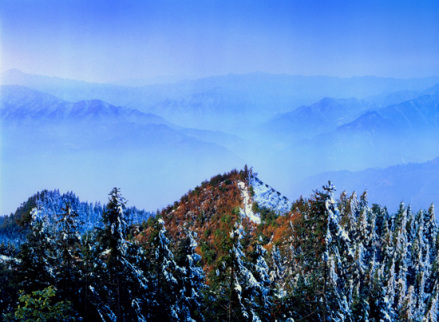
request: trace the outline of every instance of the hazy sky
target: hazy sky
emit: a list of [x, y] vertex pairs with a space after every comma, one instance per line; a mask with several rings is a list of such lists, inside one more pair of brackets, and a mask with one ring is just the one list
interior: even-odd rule
[[32, 0], [0, 0], [0, 23], [1, 69], [17, 68], [25, 72], [102, 82], [126, 79], [152, 78], [167, 75], [195, 77], [231, 73], [243, 73], [259, 71], [274, 73], [350, 76], [368, 75], [404, 77], [439, 75], [439, 0], [398, 1], [270, 0], [265, 1], [217, 0], [152, 1]]

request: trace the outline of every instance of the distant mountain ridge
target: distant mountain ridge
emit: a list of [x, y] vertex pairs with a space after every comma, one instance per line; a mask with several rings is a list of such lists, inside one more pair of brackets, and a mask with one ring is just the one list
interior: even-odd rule
[[439, 157], [427, 162], [403, 164], [380, 169], [379, 168], [353, 172], [351, 171], [339, 171], [327, 172], [312, 176], [294, 184], [295, 196], [302, 194], [306, 195], [312, 192], [315, 187], [329, 180], [335, 184], [339, 191], [357, 191], [358, 194], [367, 189], [370, 202], [388, 206], [390, 211], [396, 211], [398, 203], [403, 202], [407, 205], [411, 205], [414, 211], [421, 209], [427, 209], [431, 203], [439, 205], [439, 188], [437, 184], [439, 181]]
[[[403, 89], [408, 90], [423, 90], [439, 83], [439, 76], [419, 78], [403, 79], [369, 76], [360, 76], [344, 78], [327, 76], [311, 76], [280, 74], [272, 74], [259, 72], [244, 74], [234, 74], [206, 77], [198, 79], [158, 85], [136, 86], [124, 86], [101, 83], [93, 83], [24, 73], [16, 69], [4, 71], [0, 78], [2, 85], [11, 84], [27, 86], [34, 89], [46, 90], [53, 88], [47, 92], [57, 89], [72, 87], [86, 89], [84, 88], [118, 89], [153, 88], [158, 91], [162, 88], [170, 86], [180, 92], [203, 92], [209, 89], [218, 88], [241, 90], [245, 92], [256, 88], [265, 88], [265, 92], [269, 91], [277, 94], [286, 93], [290, 95], [304, 94], [321, 93], [316, 96], [349, 97], [358, 97], [362, 98], [387, 92], [388, 93]], [[199, 91], [194, 91], [194, 86]], [[78, 100], [87, 98], [83, 97]]]
[[[199, 181], [214, 170], [235, 167], [245, 163], [226, 147], [237, 143], [227, 135], [219, 132], [191, 130], [173, 124], [159, 116], [144, 113], [137, 110], [115, 106], [100, 100], [81, 101], [73, 103], [21, 86], [1, 86], [0, 118], [2, 143], [2, 191], [7, 188], [9, 195], [2, 193], [0, 204], [16, 202], [26, 193], [44, 188], [58, 187], [67, 190], [74, 190], [82, 194], [89, 194], [97, 200], [101, 199], [95, 194], [106, 180], [116, 181], [124, 188], [136, 177], [137, 196], [138, 200], [146, 192], [138, 187], [143, 185], [142, 181], [153, 183], [146, 188], [157, 206], [169, 200], [171, 194], [175, 196], [190, 188], [190, 184]], [[163, 180], [168, 180], [170, 175], [184, 177], [165, 192], [154, 188]], [[26, 181], [31, 178], [24, 191], [20, 182]]]
[[[114, 105], [135, 108], [143, 112], [150, 112], [162, 116], [179, 125], [217, 130], [225, 127], [232, 131], [239, 123], [228, 113], [230, 109], [237, 113], [236, 107], [249, 122], [259, 122], [264, 119], [257, 116], [272, 117], [279, 113], [287, 112], [301, 105], [309, 105], [325, 97], [352, 97], [363, 98], [403, 90], [420, 91], [439, 83], [439, 77], [433, 77], [417, 79], [400, 79], [373, 77], [369, 76], [345, 78], [318, 76], [279, 75], [260, 73], [237, 75], [232, 74], [166, 84], [144, 86], [140, 87], [120, 86], [108, 84], [95, 84], [27, 74], [16, 70], [3, 72], [1, 79], [2, 84], [13, 84], [26, 86], [36, 90], [48, 93], [69, 101], [100, 99]], [[198, 115], [199, 122], [191, 117]], [[212, 119], [211, 115], [215, 116], [218, 120]]]
[[[36, 126], [37, 122], [42, 122], [46, 125], [67, 126], [86, 126], [93, 127], [97, 134], [105, 129], [103, 125], [110, 127], [106, 130], [112, 131], [114, 126], [119, 127], [117, 137], [123, 136], [123, 131], [138, 131], [138, 136], [148, 132], [147, 127], [152, 127], [156, 132], [165, 131], [172, 133], [173, 137], [182, 139], [189, 138], [202, 141], [206, 137], [206, 143], [213, 143], [222, 145], [223, 141], [228, 145], [232, 144], [232, 140], [239, 140], [221, 132], [203, 131], [181, 127], [171, 123], [162, 117], [151, 113], [144, 113], [138, 110], [113, 105], [98, 99], [90, 100], [84, 100], [73, 103], [60, 99], [54, 96], [30, 89], [26, 87], [15, 85], [3, 85], [1, 89], [2, 95], [0, 99], [0, 120], [5, 128], [18, 125], [23, 126], [23, 122], [30, 122], [25, 126]], [[131, 135], [127, 140], [128, 142], [135, 136]]]
[[83, 100], [78, 102], [72, 103], [63, 100], [49, 94], [43, 93], [23, 86], [13, 85], [4, 85], [1, 87], [0, 110], [0, 116], [3, 120], [12, 121], [22, 121], [24, 117], [36, 121], [40, 119], [49, 119], [52, 121], [59, 121], [71, 119], [78, 119], [82, 120], [91, 119], [95, 121], [105, 118], [110, 118], [120, 122], [127, 121], [139, 123], [171, 124], [163, 118], [150, 113], [146, 114], [134, 109], [131, 109], [115, 106], [98, 99], [90, 100]]

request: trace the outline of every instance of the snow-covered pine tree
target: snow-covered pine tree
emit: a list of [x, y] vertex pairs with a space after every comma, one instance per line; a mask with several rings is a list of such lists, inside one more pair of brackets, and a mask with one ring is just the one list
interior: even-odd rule
[[[295, 269], [289, 267], [290, 273], [288, 275], [297, 278], [290, 278], [291, 291], [283, 300], [281, 307], [283, 309], [282, 318], [319, 320], [323, 321], [327, 316], [326, 308], [327, 304], [326, 292], [328, 272], [327, 261], [322, 260], [326, 249], [326, 234], [327, 228], [326, 199], [330, 196], [320, 192], [315, 192], [311, 199], [302, 202], [297, 209], [296, 217], [293, 222], [292, 251], [293, 257], [291, 262], [295, 262]], [[304, 297], [308, 301], [303, 301]]]
[[255, 309], [257, 317], [264, 321], [271, 319], [271, 313], [273, 301], [273, 286], [270, 278], [270, 274], [269, 269], [267, 263], [265, 259], [266, 255], [266, 251], [260, 244], [255, 245], [255, 250], [252, 255], [253, 259], [250, 268], [251, 272], [260, 286], [255, 289], [257, 294], [254, 299], [255, 303]]
[[12, 260], [10, 261], [0, 260], [0, 317], [2, 317], [2, 313], [6, 313], [11, 312], [16, 304], [18, 299], [17, 288], [16, 282], [14, 278], [15, 271], [13, 268], [14, 261]]
[[424, 229], [424, 235], [427, 243], [429, 244], [430, 248], [430, 258], [432, 258], [437, 251], [438, 251], [435, 246], [436, 241], [435, 238], [437, 236], [438, 230], [437, 222], [435, 217], [435, 213], [434, 206], [432, 203], [429, 208], [427, 213], [425, 213], [423, 218], [424, 224], [423, 223]]
[[100, 279], [92, 279], [96, 284], [89, 285], [91, 296], [94, 300], [95, 306], [102, 319], [108, 319], [112, 321], [130, 321], [134, 320], [143, 321], [147, 319], [149, 311], [149, 301], [150, 297], [147, 279], [144, 272], [140, 267], [144, 266], [144, 256], [139, 246], [126, 240], [127, 226], [124, 216], [126, 201], [121, 195], [119, 189], [114, 188], [109, 195], [109, 201], [102, 216], [104, 227], [98, 236], [100, 251], [99, 257], [94, 264], [100, 263], [96, 273]]
[[177, 276], [177, 280], [181, 280], [183, 285], [180, 290], [180, 297], [176, 299], [180, 302], [176, 305], [181, 307], [180, 311], [187, 314], [180, 321], [203, 321], [204, 317], [202, 312], [204, 307], [204, 303], [203, 292], [205, 288], [205, 273], [200, 265], [201, 257], [195, 251], [197, 244], [192, 232], [186, 230], [186, 238], [182, 247], [182, 257], [179, 263], [180, 270], [177, 272], [181, 273]]
[[80, 267], [81, 296], [84, 300], [77, 309], [82, 317], [87, 321], [95, 321], [102, 317], [99, 307], [104, 304], [102, 300], [97, 292], [103, 289], [107, 276], [104, 270], [105, 264], [100, 255], [101, 253], [101, 249], [97, 235], [97, 229], [91, 231], [87, 231], [81, 238], [81, 250], [80, 254], [82, 263]]
[[[328, 186], [323, 187], [324, 191], [321, 197], [324, 198], [325, 213], [328, 222], [326, 227], [325, 240], [326, 249], [323, 254], [323, 261], [328, 261], [324, 266], [328, 271], [325, 275], [328, 284], [326, 297], [327, 299], [327, 316], [329, 320], [343, 321], [349, 319], [351, 315], [349, 302], [346, 295], [349, 294], [351, 286], [349, 281], [352, 277], [351, 267], [350, 263], [354, 257], [354, 253], [348, 233], [340, 224], [340, 215], [336, 206], [333, 196], [335, 189], [333, 185], [329, 182]], [[360, 203], [360, 217], [357, 221], [357, 226], [365, 226], [360, 229], [360, 235], [362, 229], [367, 230], [365, 219], [361, 218], [365, 215], [365, 210], [367, 207], [367, 200], [364, 193]]]
[[[327, 319], [337, 319], [336, 315], [340, 312], [346, 313], [350, 310], [346, 296], [351, 286], [348, 282], [349, 270], [342, 257], [353, 257], [353, 252], [349, 244], [349, 236], [340, 223], [340, 215], [332, 197], [335, 190], [330, 182], [322, 191], [316, 191], [310, 200], [304, 201], [300, 204], [292, 222], [293, 230], [292, 243], [293, 265], [289, 265], [290, 285], [291, 291], [284, 297], [281, 305], [284, 309], [280, 312], [281, 318], [308, 319], [325, 321]], [[348, 226], [351, 221], [348, 214], [349, 210], [345, 209], [344, 224]], [[304, 297], [308, 301], [303, 301]]]
[[33, 291], [41, 290], [56, 283], [56, 277], [53, 269], [55, 265], [55, 257], [56, 242], [53, 227], [48, 224], [48, 219], [42, 208], [34, 208], [26, 219], [22, 224], [28, 226], [28, 232], [26, 241], [21, 247], [18, 257], [20, 263], [17, 272], [20, 286], [25, 292], [29, 293]]
[[367, 292], [364, 281], [358, 281], [356, 285], [353, 287], [352, 296], [349, 304], [349, 309], [353, 317], [355, 317], [357, 321], [369, 321], [369, 311], [370, 309], [367, 296]]
[[152, 320], [169, 321], [191, 321], [191, 314], [190, 307], [188, 307], [186, 299], [182, 299], [182, 294], [185, 294], [185, 290], [184, 269], [180, 268], [175, 261], [174, 256], [170, 248], [170, 241], [167, 235], [164, 220], [158, 215], [153, 219], [149, 221], [152, 223], [152, 232], [150, 237], [149, 254], [150, 264], [149, 268], [150, 284], [150, 294], [152, 301], [150, 308], [150, 317]]
[[[393, 256], [395, 268], [394, 267], [394, 272], [396, 280], [396, 288], [395, 297], [392, 304], [398, 312], [402, 309], [408, 290], [409, 286], [407, 282], [408, 268], [409, 264], [408, 251], [409, 244], [407, 230], [407, 224], [409, 220], [410, 213], [407, 208], [405, 208], [402, 202], [395, 218], [395, 224], [393, 234]], [[386, 275], [390, 277], [390, 274]]]
[[385, 281], [382, 274], [381, 269], [378, 268], [373, 271], [373, 275], [370, 275], [370, 281], [369, 279], [370, 288], [368, 300], [369, 306], [370, 306], [369, 317], [370, 320], [375, 321], [391, 322], [395, 320], [394, 315], [394, 311], [391, 306], [391, 304], [386, 293], [386, 289], [387, 288], [383, 287]]
[[422, 321], [429, 322], [437, 322], [439, 319], [439, 293], [437, 287], [434, 291], [427, 304], [427, 309]]
[[[270, 282], [268, 275], [265, 271], [266, 264], [263, 258], [263, 254], [262, 249], [258, 255], [257, 262], [255, 267], [248, 263], [244, 254], [241, 242], [244, 236], [244, 231], [241, 224], [229, 234], [232, 241], [232, 247], [230, 251], [230, 281], [232, 289], [232, 293], [236, 296], [236, 301], [235, 314], [238, 315], [240, 320], [247, 321], [261, 321], [267, 317], [267, 312], [270, 304], [269, 299], [269, 291], [266, 284]], [[259, 280], [256, 279], [252, 272], [252, 267], [258, 274]]]
[[270, 254], [270, 261], [269, 261], [271, 269], [269, 272], [271, 281], [274, 286], [277, 287], [276, 293], [280, 297], [284, 296], [285, 290], [284, 292], [285, 285], [286, 267], [285, 258], [281, 255], [279, 247], [277, 245], [273, 245]]
[[68, 203], [63, 209], [62, 213], [57, 214], [56, 229], [56, 264], [54, 267], [54, 272], [56, 276], [56, 286], [58, 296], [71, 302], [74, 307], [80, 307], [80, 303], [84, 301], [81, 293], [80, 276], [79, 263], [77, 260], [80, 256], [80, 241], [79, 228], [80, 224], [78, 219], [79, 215]]
[[[110, 193], [109, 201], [104, 211], [102, 218], [104, 225], [102, 232], [100, 243], [103, 248], [106, 265], [105, 269], [107, 277], [106, 286], [104, 289], [107, 293], [105, 297], [109, 310], [111, 310], [117, 320], [123, 320], [124, 313], [123, 309], [125, 302], [129, 297], [123, 285], [123, 268], [124, 264], [122, 260], [126, 253], [127, 247], [125, 241], [126, 228], [126, 223], [124, 219], [124, 211], [126, 203], [125, 199], [122, 197], [118, 188], [114, 188]], [[100, 291], [101, 296], [106, 294]]]

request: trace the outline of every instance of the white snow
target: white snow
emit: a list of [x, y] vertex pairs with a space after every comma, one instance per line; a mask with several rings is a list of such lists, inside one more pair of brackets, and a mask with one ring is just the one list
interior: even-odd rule
[[283, 214], [287, 213], [291, 210], [292, 204], [288, 199], [276, 191], [271, 187], [265, 184], [259, 179], [256, 177], [252, 177], [250, 180], [250, 184], [253, 188], [254, 194], [253, 200], [258, 203], [259, 207], [263, 207], [268, 208], [273, 210], [279, 214]]
[[239, 181], [238, 184], [243, 200], [243, 209], [241, 209], [241, 215], [246, 216], [255, 223], [260, 224], [261, 220], [259, 213], [254, 213], [252, 209], [253, 202], [256, 202], [260, 208], [267, 208], [272, 210], [278, 214], [281, 215], [288, 213], [292, 207], [292, 203], [286, 198], [269, 186], [265, 184], [255, 176], [250, 179], [250, 184], [255, 195], [251, 197], [249, 189], [243, 181]]
[[9, 261], [13, 259], [9, 257], [4, 255], [0, 255], [0, 261]]
[[255, 214], [252, 210], [252, 200], [249, 193], [248, 189], [245, 184], [244, 182], [240, 181], [238, 183], [239, 190], [240, 189], [243, 200], [244, 207], [241, 211], [241, 215], [243, 216], [247, 216], [250, 220], [260, 225], [261, 221], [259, 214]]
[[21, 260], [11, 257], [6, 256], [4, 255], [0, 255], [0, 262], [8, 262], [13, 261], [20, 264]]
[[250, 193], [249, 189], [244, 182], [240, 181], [238, 183], [239, 190], [241, 190], [241, 195], [243, 199], [244, 208], [241, 211], [241, 216], [245, 216], [257, 224], [261, 224], [261, 218], [259, 213], [254, 213], [252, 209], [253, 202], [256, 202], [260, 208], [267, 208], [272, 210], [278, 214], [281, 215], [288, 213], [291, 209], [292, 203], [285, 197], [271, 187], [265, 184], [255, 176], [250, 179], [250, 185], [253, 189], [254, 195], [250, 197]]

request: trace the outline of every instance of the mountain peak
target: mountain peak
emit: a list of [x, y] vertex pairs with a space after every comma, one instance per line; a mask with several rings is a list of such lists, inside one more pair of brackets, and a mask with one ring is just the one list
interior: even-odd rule
[[348, 131], [351, 130], [368, 131], [375, 130], [373, 131], [380, 130], [386, 130], [388, 131], [394, 127], [391, 121], [383, 117], [376, 111], [368, 111], [362, 115], [354, 121], [339, 127], [340, 130]]
[[72, 114], [76, 115], [91, 114], [95, 115], [104, 113], [105, 114], [109, 114], [109, 110], [116, 111], [122, 109], [109, 104], [101, 100], [95, 99], [93, 100], [84, 100], [74, 103], [72, 107]]
[[162, 215], [169, 227], [174, 227], [174, 233], [177, 237], [186, 228], [194, 231], [198, 234], [205, 234], [206, 230], [212, 230], [217, 224], [219, 216], [226, 214], [232, 214], [239, 215], [242, 220], [246, 221], [251, 225], [257, 225], [264, 221], [261, 214], [267, 211], [271, 211], [278, 215], [282, 215], [288, 213], [292, 205], [287, 198], [263, 182], [250, 170], [245, 169], [240, 171], [235, 170], [212, 177], [209, 181], [205, 181], [200, 185], [191, 190], [186, 194], [177, 202], [162, 211]]
[[0, 115], [3, 120], [14, 120], [19, 121], [25, 119], [38, 119], [45, 118], [49, 116], [61, 115], [65, 113], [69, 103], [54, 96], [34, 90], [24, 86], [16, 85], [2, 85], [1, 90], [0, 109], [1, 113]]

